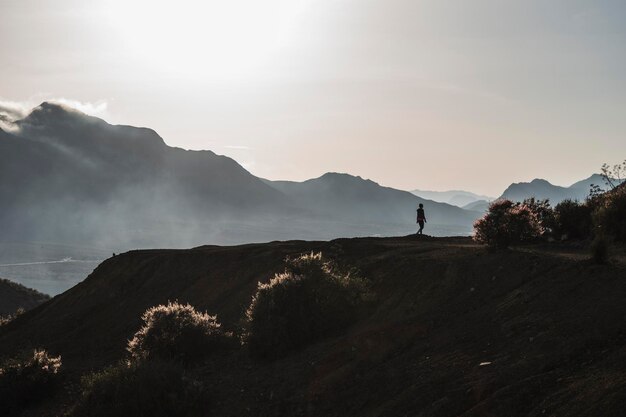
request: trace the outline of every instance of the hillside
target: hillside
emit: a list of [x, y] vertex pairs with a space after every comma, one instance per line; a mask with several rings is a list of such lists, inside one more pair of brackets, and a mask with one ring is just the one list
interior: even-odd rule
[[0, 316], [6, 316], [14, 314], [19, 309], [29, 310], [50, 299], [50, 297], [35, 290], [26, 287], [12, 281], [0, 278]]
[[[21, 347], [42, 346], [61, 356], [68, 371], [77, 378], [83, 370], [102, 367], [124, 357], [126, 342], [139, 325], [139, 317], [146, 307], [176, 299], [216, 314], [227, 329], [237, 330], [257, 283], [282, 270], [284, 257], [317, 250], [341, 263], [355, 267], [370, 281], [378, 301], [370, 314], [342, 333], [274, 362], [254, 362], [242, 351], [214, 360], [201, 369], [202, 377], [214, 400], [209, 415], [232, 416], [322, 415], [327, 416], [387, 416], [410, 415], [437, 416], [621, 416], [626, 398], [626, 283], [623, 264], [598, 266], [564, 252], [561, 245], [528, 246], [500, 253], [490, 253], [467, 238], [420, 238], [412, 237], [343, 239], [327, 242], [290, 241], [228, 247], [206, 246], [188, 250], [136, 250], [106, 260], [85, 281], [0, 330], [0, 354], [11, 354]], [[33, 416], [60, 409], [73, 397], [69, 396], [36, 411]]]

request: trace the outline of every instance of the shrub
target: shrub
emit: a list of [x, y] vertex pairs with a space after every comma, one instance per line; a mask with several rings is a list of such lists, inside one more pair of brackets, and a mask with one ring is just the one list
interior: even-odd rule
[[603, 194], [598, 206], [593, 215], [597, 233], [608, 235], [617, 241], [626, 242], [626, 184], [622, 184]]
[[59, 382], [59, 371], [61, 367], [61, 357], [52, 357], [44, 350], [35, 350], [32, 355], [10, 360], [3, 364], [0, 368], [0, 415], [9, 416], [18, 413], [27, 406], [42, 401], [52, 395]]
[[129, 342], [127, 349], [133, 360], [144, 360], [155, 359], [180, 361], [184, 364], [192, 364], [202, 360], [212, 353], [228, 346], [233, 340], [232, 335], [223, 331], [217, 317], [196, 311], [189, 303], [185, 305], [169, 301], [167, 305], [158, 305], [147, 310], [142, 317], [144, 324]]
[[499, 249], [506, 248], [514, 243], [529, 241], [536, 239], [543, 233], [543, 229], [536, 214], [529, 207], [522, 203], [514, 203], [509, 200], [498, 200], [490, 204], [488, 211], [483, 218], [477, 220], [474, 224], [474, 239], [479, 242], [489, 245], [490, 247]]
[[353, 274], [337, 272], [332, 264], [323, 260], [321, 253], [313, 254], [288, 259], [285, 272], [276, 275], [266, 284], [260, 283], [246, 314], [247, 322], [247, 332], [245, 340], [252, 355], [259, 358], [276, 358], [318, 339], [346, 327], [357, 318], [359, 307], [369, 296], [365, 282]]
[[557, 237], [562, 237], [580, 239], [586, 239], [591, 235], [592, 227], [592, 212], [591, 205], [587, 203], [581, 203], [568, 199], [561, 202], [555, 207], [556, 233]]
[[189, 417], [206, 415], [206, 409], [208, 402], [207, 396], [202, 384], [191, 377], [177, 364], [154, 360], [127, 364], [123, 363], [100, 372], [83, 377], [81, 383], [82, 395], [69, 414], [72, 417], [107, 417], [111, 416], [156, 417]]

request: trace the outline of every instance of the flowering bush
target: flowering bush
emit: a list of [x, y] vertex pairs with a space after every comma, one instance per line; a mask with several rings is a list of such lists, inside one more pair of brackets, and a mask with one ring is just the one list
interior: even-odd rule
[[158, 305], [147, 310], [142, 317], [144, 324], [129, 342], [127, 349], [133, 360], [153, 359], [178, 360], [186, 364], [197, 362], [205, 358], [208, 354], [227, 346], [232, 339], [231, 334], [224, 332], [217, 321], [217, 317], [196, 311], [189, 303], [185, 305], [169, 301], [167, 305]]
[[477, 220], [474, 224], [474, 239], [478, 242], [486, 244], [493, 248], [506, 248], [514, 243], [525, 242], [533, 240], [541, 236], [544, 230], [536, 213], [528, 206], [522, 203], [514, 203], [509, 200], [498, 200], [490, 204], [488, 211], [483, 218]]

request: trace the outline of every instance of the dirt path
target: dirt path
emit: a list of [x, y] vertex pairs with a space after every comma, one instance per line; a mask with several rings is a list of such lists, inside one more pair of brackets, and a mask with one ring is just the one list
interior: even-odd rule
[[[511, 248], [515, 251], [525, 253], [539, 254], [551, 256], [578, 262], [583, 261], [589, 261], [591, 258], [590, 248], [587, 246], [582, 246], [579, 244], [540, 244], [531, 246]], [[622, 245], [610, 247], [610, 263], [623, 267], [626, 267], [626, 247]]]

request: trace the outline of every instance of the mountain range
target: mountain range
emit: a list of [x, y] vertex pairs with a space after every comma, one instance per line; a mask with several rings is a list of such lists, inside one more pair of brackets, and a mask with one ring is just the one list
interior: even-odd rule
[[405, 234], [413, 231], [416, 204], [423, 203], [429, 208], [428, 232], [435, 235], [470, 234], [473, 221], [479, 213], [418, 197], [404, 191], [383, 187], [372, 181], [346, 174], [328, 173], [318, 178], [302, 182], [269, 181], [254, 176], [235, 161], [210, 151], [192, 151], [168, 146], [160, 136], [151, 129], [112, 124], [58, 104], [44, 102], [23, 119], [14, 122], [14, 129], [0, 132], [0, 199], [4, 202], [0, 209], [0, 227], [3, 231], [2, 240], [84, 243], [123, 249], [135, 247], [184, 247], [208, 242], [226, 244], [282, 239], [327, 239], [343, 236], [359, 236]]
[[[592, 186], [597, 186], [601, 190], [606, 190], [606, 185], [604, 179], [601, 174], [594, 174], [589, 177], [566, 187], [555, 185], [544, 179], [535, 179], [529, 182], [512, 183], [498, 199], [508, 199], [514, 201], [522, 201], [529, 198], [535, 198], [540, 200], [548, 199], [553, 206], [567, 199], [580, 201], [584, 201], [589, 195]], [[429, 191], [413, 190], [413, 194], [454, 205], [470, 211], [484, 212], [494, 198], [483, 196], [467, 191], [458, 190], [448, 191]]]
[[[432, 192], [416, 190], [412, 193], [379, 185], [374, 181], [342, 173], [330, 173], [302, 182], [272, 181], [256, 177], [232, 159], [209, 151], [194, 151], [171, 147], [152, 129], [110, 124], [59, 104], [44, 102], [25, 117], [14, 122], [14, 128], [0, 131], [0, 225], [3, 241], [50, 242], [93, 245], [120, 250], [138, 247], [187, 247], [205, 243], [228, 244], [283, 239], [329, 239], [345, 236], [386, 236], [410, 233], [415, 229], [415, 207], [421, 203], [425, 205], [428, 221], [426, 232], [433, 235], [467, 235], [471, 233], [473, 221], [481, 215], [491, 198], [465, 191]], [[601, 177], [596, 175], [567, 187], [557, 187], [544, 180], [513, 184], [501, 196], [519, 201], [531, 196], [550, 199], [554, 204], [566, 198], [582, 199], [587, 195], [590, 183], [601, 184]]]

